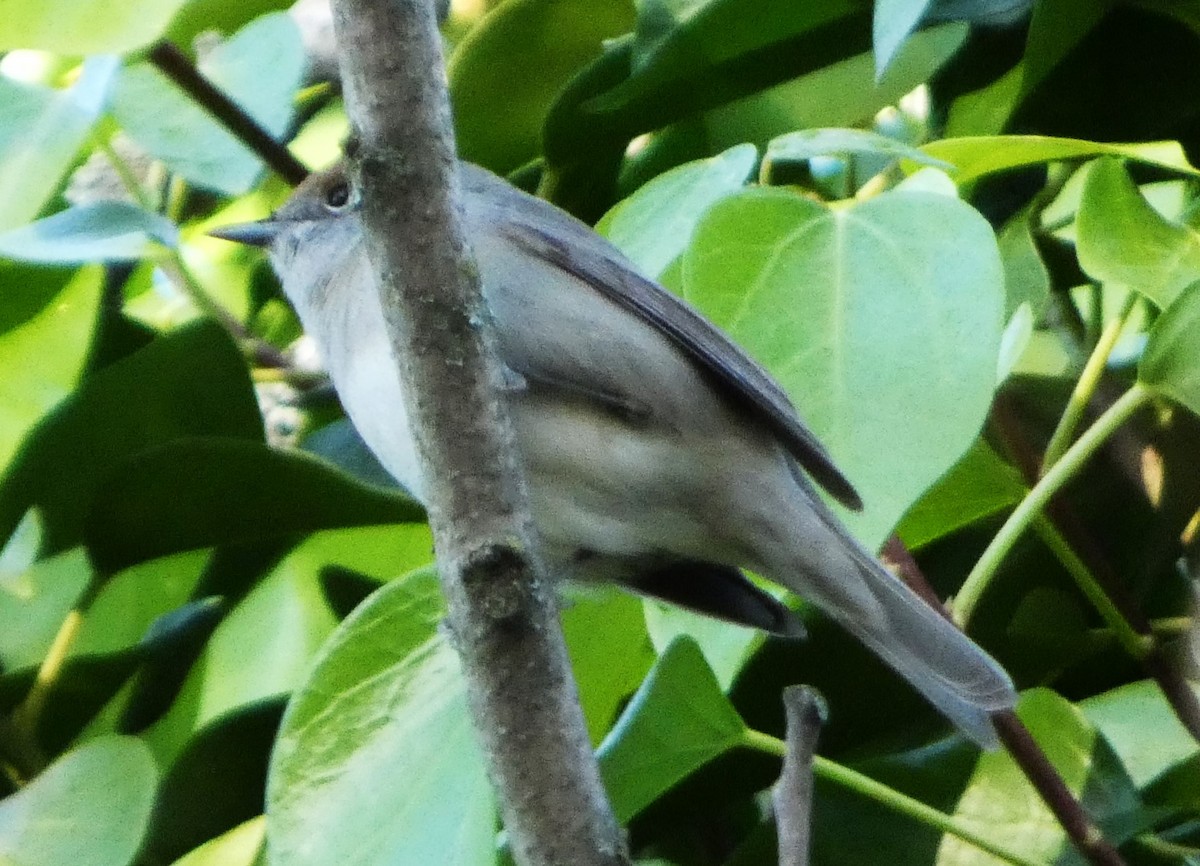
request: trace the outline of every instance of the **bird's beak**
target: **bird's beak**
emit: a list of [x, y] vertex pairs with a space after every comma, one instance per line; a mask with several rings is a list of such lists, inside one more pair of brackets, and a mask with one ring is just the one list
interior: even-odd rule
[[260, 221], [223, 226], [207, 232], [211, 236], [233, 242], [262, 247], [269, 246], [276, 235], [279, 228], [279, 223], [271, 219], [265, 219]]

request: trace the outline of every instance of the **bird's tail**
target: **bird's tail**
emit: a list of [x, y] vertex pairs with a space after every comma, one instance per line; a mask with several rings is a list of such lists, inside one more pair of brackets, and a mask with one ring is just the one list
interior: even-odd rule
[[809, 531], [800, 534], [787, 563], [774, 561], [771, 576], [814, 604], [845, 628], [915, 687], [927, 700], [975, 742], [988, 749], [999, 744], [989, 714], [1012, 707], [1017, 699], [1011, 680], [1001, 666], [945, 617], [907, 587], [860, 546], [838, 522], [818, 503], [815, 510], [806, 512]]

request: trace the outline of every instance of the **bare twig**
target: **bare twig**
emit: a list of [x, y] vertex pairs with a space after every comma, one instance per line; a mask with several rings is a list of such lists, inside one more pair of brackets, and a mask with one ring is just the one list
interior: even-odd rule
[[605, 798], [570, 673], [552, 588], [541, 572], [523, 481], [516, 468], [507, 405], [498, 397], [499, 363], [456, 206], [458, 185], [440, 40], [430, 0], [337, 0], [334, 11], [349, 113], [358, 143], [351, 153], [361, 179], [367, 249], [380, 280], [381, 299], [428, 488], [425, 492], [454, 641], [462, 661], [472, 712], [517, 861], [525, 866], [617, 866], [628, 863], [623, 835]]
[[779, 866], [808, 866], [809, 860], [813, 782], [813, 759], [819, 734], [827, 714], [825, 702], [818, 692], [808, 686], [792, 686], [784, 690], [783, 697], [787, 722], [786, 733], [787, 750], [779, 779], [773, 790], [773, 803], [777, 829]]
[[148, 52], [149, 61], [215, 118], [286, 181], [293, 185], [300, 183], [308, 174], [306, 167], [282, 144], [277, 141], [238, 105], [200, 73], [190, 59], [171, 42], [161, 41], [154, 44]]
[[1064, 829], [1078, 851], [1094, 866], [1124, 866], [1124, 860], [1083, 809], [1024, 724], [1011, 710], [994, 714], [992, 718], [1001, 741]]

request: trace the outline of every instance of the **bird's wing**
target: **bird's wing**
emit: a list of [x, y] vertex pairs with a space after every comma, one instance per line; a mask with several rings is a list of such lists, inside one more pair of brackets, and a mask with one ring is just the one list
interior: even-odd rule
[[761, 366], [683, 300], [638, 273], [631, 262], [592, 229], [552, 205], [521, 192], [482, 169], [464, 163], [464, 181], [468, 191], [488, 189], [493, 215], [507, 239], [527, 252], [577, 277], [613, 302], [654, 326], [711, 376], [730, 400], [739, 403], [768, 426], [800, 465], [837, 500], [851, 509], [861, 509], [862, 500], [814, 434], [804, 424], [784, 391]]

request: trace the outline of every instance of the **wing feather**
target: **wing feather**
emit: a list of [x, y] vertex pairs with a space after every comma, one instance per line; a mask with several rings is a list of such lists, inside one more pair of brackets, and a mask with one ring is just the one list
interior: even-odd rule
[[487, 201], [506, 240], [585, 282], [610, 300], [654, 326], [712, 377], [729, 399], [741, 405], [769, 427], [796, 461], [841, 504], [858, 511], [863, 505], [859, 496], [815, 435], [804, 425], [786, 394], [770, 375], [724, 334], [681, 299], [639, 273], [619, 251], [589, 227], [546, 202], [520, 192], [492, 174], [464, 163], [463, 179], [468, 189], [490, 188], [486, 200], [474, 195], [471, 201]]

